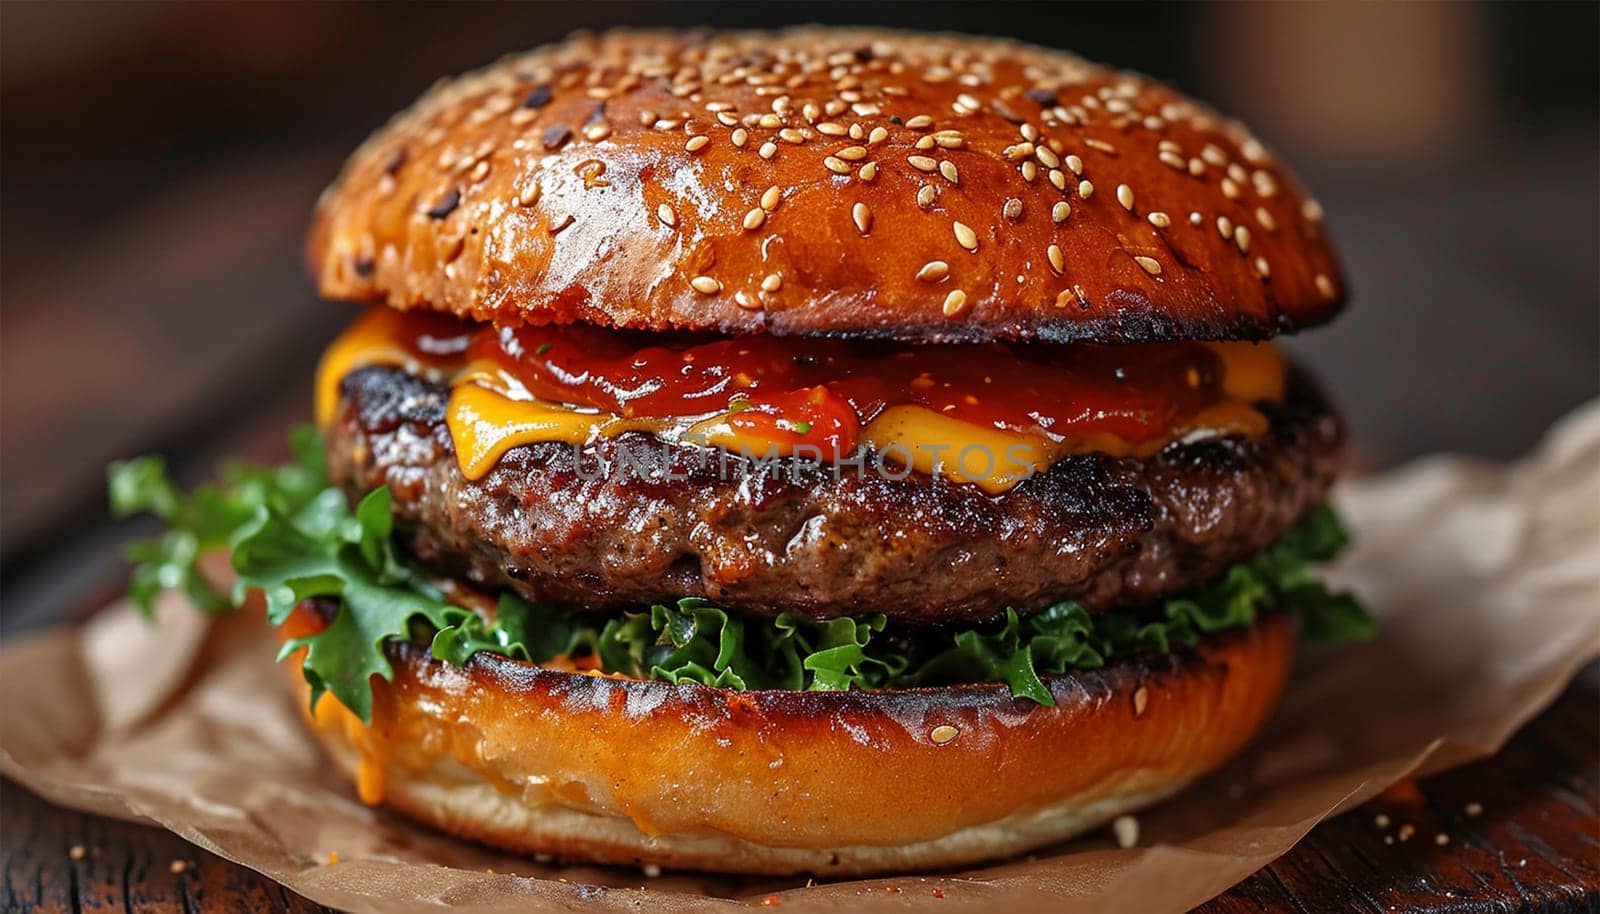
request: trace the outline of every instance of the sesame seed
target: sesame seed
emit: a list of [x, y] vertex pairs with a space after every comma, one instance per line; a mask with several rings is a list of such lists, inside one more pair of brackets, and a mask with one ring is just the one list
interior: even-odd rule
[[1047, 255], [1051, 268], [1058, 274], [1063, 273], [1065, 264], [1063, 250], [1056, 244], [1052, 244], [1047, 247]]
[[1092, 138], [1088, 138], [1083, 141], [1089, 147], [1108, 154], [1113, 155], [1117, 154], [1117, 150], [1115, 146], [1107, 142]]
[[1171, 221], [1166, 213], [1157, 211], [1148, 214], [1147, 219], [1151, 225], [1159, 229], [1164, 229], [1170, 226]]
[[967, 302], [967, 295], [963, 290], [955, 289], [948, 294], [943, 302], [942, 309], [945, 316], [954, 317], [966, 310]]
[[1183, 157], [1174, 153], [1166, 151], [1163, 151], [1158, 154], [1158, 159], [1162, 162], [1175, 170], [1182, 171], [1186, 169], [1186, 163]]
[[1315, 277], [1314, 281], [1317, 289], [1325, 298], [1332, 299], [1336, 297], [1336, 289], [1334, 283], [1327, 275], [1319, 273]]
[[955, 740], [959, 734], [959, 730], [955, 727], [948, 725], [941, 725], [934, 728], [929, 735], [934, 744], [943, 745]]
[[1120, 815], [1113, 821], [1112, 826], [1115, 839], [1119, 847], [1125, 849], [1133, 847], [1138, 843], [1139, 835], [1139, 821], [1132, 815]]
[[931, 137], [940, 148], [951, 149], [962, 148], [964, 144], [964, 135], [957, 130], [945, 130], [933, 133]]
[[1069, 155], [1065, 158], [1065, 162], [1069, 170], [1076, 176], [1081, 176], [1084, 169], [1084, 164], [1080, 157], [1076, 155]]
[[666, 203], [661, 203], [657, 209], [657, 216], [659, 221], [665, 226], [672, 227], [676, 226], [676, 215], [672, 208]]
[[914, 116], [907, 120], [905, 125], [909, 128], [918, 130], [925, 129], [933, 124], [933, 120], [929, 115], [923, 114]]
[[874, 162], [867, 162], [858, 170], [858, 177], [864, 182], [870, 183], [875, 180], [878, 172], [878, 165]]
[[918, 170], [925, 172], [933, 172], [937, 167], [937, 162], [933, 158], [926, 156], [914, 155], [907, 158], [908, 163]]
[[871, 212], [864, 203], [857, 202], [852, 206], [851, 217], [862, 236], [869, 234], [871, 226]]
[[1030, 159], [1022, 162], [1019, 169], [1024, 180], [1031, 182], [1036, 178], [1038, 171], [1038, 167], [1035, 161]]
[[748, 132], [741, 127], [734, 130], [730, 138], [735, 146], [742, 149], [748, 142]]
[[1019, 198], [1011, 197], [1006, 200], [1002, 207], [1002, 216], [1009, 221], [1015, 222], [1020, 220], [1023, 215], [1024, 207], [1022, 202]]
[[1191, 176], [1198, 177], [1204, 173], [1205, 169], [1205, 165], [1199, 158], [1191, 158], [1188, 162], [1188, 171]]
[[1233, 233], [1232, 221], [1227, 216], [1219, 216], [1216, 220], [1216, 226], [1220, 235], [1225, 239], [1231, 238]]
[[721, 283], [713, 277], [703, 275], [699, 275], [694, 277], [690, 280], [690, 284], [694, 290], [702, 294], [715, 294], [721, 291], [723, 287]]
[[816, 125], [816, 129], [821, 133], [828, 136], [844, 136], [847, 131], [843, 125], [831, 121], [820, 123]]
[[1277, 194], [1277, 182], [1269, 172], [1258, 169], [1252, 173], [1251, 180], [1258, 194], [1265, 198], [1271, 198]]
[[517, 201], [520, 206], [526, 207], [534, 205], [539, 199], [542, 193], [542, 187], [541, 183], [537, 181], [532, 181], [517, 194]]
[[1233, 243], [1239, 246], [1239, 253], [1246, 254], [1250, 252], [1250, 227], [1241, 225], [1235, 227], [1233, 231]]
[[923, 265], [916, 275], [917, 280], [928, 282], [936, 282], [945, 278], [949, 272], [948, 264], [941, 260], [933, 260]]
[[1071, 215], [1071, 207], [1066, 201], [1059, 201], [1052, 207], [1051, 214], [1053, 222], [1058, 223], [1065, 221]]
[[970, 252], [976, 252], [979, 245], [978, 237], [973, 229], [959, 221], [954, 221], [953, 226], [954, 234], [959, 244]]
[[869, 133], [867, 139], [867, 145], [876, 145], [881, 143], [888, 138], [888, 133], [887, 129], [881, 126], [875, 126]]
[[1202, 148], [1201, 157], [1208, 163], [1217, 167], [1224, 167], [1228, 162], [1227, 157], [1223, 150], [1214, 144], [1208, 143]]
[[1067, 187], [1067, 179], [1065, 173], [1058, 169], [1051, 169], [1048, 174], [1050, 183], [1057, 189], [1064, 192]]
[[784, 128], [778, 134], [779, 138], [785, 142], [796, 145], [805, 143], [806, 135], [800, 130], [793, 128]]
[[690, 137], [684, 147], [687, 152], [694, 153], [702, 149], [709, 144], [710, 140], [708, 136], [702, 134]]
[[1228, 178], [1224, 178], [1221, 182], [1221, 187], [1223, 195], [1229, 199], [1234, 199], [1238, 198], [1241, 192], [1237, 184], [1232, 180]]
[[1041, 144], [1034, 147], [1034, 154], [1040, 163], [1048, 168], [1058, 168], [1061, 163], [1060, 158], [1046, 146]]
[[824, 167], [836, 174], [848, 174], [852, 167], [846, 162], [841, 159], [834, 156], [826, 156], [823, 160]]
[[1055, 307], [1059, 309], [1064, 309], [1072, 301], [1074, 297], [1071, 290], [1063, 290], [1057, 294], [1055, 301]]
[[1133, 696], [1133, 704], [1135, 716], [1142, 716], [1148, 705], [1149, 694], [1147, 688], [1141, 685], [1135, 692]]
[[761, 227], [766, 218], [766, 211], [759, 207], [748, 210], [743, 219], [743, 228], [748, 231], [753, 231]]
[[1263, 280], [1270, 279], [1270, 273], [1269, 264], [1263, 256], [1257, 256], [1254, 262], [1255, 268]]
[[1196, 211], [1192, 211], [1189, 216], [1189, 221], [1191, 225], [1196, 226], [1202, 225], [1204, 218], [1200, 212]]
[[859, 161], [865, 158], [867, 154], [867, 150], [864, 146], [857, 145], [846, 147], [838, 150], [835, 154], [838, 158], [849, 161]]
[[944, 160], [939, 163], [938, 168], [941, 175], [952, 184], [959, 184], [959, 175], [956, 166], [948, 160]]
[[765, 160], [769, 160], [777, 153], [777, 145], [769, 140], [762, 145], [758, 151], [758, 155]]
[[1133, 192], [1130, 186], [1126, 184], [1119, 184], [1116, 190], [1116, 196], [1119, 203], [1127, 210], [1132, 211], [1134, 203], [1134, 197]]
[[916, 197], [917, 205], [921, 208], [926, 209], [932, 206], [937, 196], [937, 190], [931, 185], [923, 185], [919, 190]]
[[776, 114], [768, 113], [761, 116], [758, 120], [758, 125], [765, 129], [776, 129], [782, 126], [782, 119]]
[[1435, 836], [1435, 843], [1439, 846], [1444, 846], [1450, 844], [1450, 839], [1448, 835], [1444, 833], [1440, 833]]
[[169, 872], [173, 874], [183, 874], [189, 869], [189, 865], [186, 861], [179, 859], [174, 859], [169, 864]]
[[1317, 223], [1321, 222], [1324, 216], [1324, 212], [1320, 203], [1313, 199], [1308, 199], [1302, 204], [1301, 209], [1302, 216], [1309, 222]]
[[913, 145], [915, 149], [924, 151], [933, 149], [936, 144], [932, 136], [924, 136], [917, 139]]
[[966, 93], [961, 93], [956, 100], [956, 105], [967, 110], [967, 112], [975, 112], [981, 108], [981, 103], [973, 96]]
[[1470, 802], [1465, 805], [1464, 810], [1465, 814], [1469, 817], [1476, 817], [1481, 815], [1483, 811], [1483, 806], [1477, 802]]
[[1033, 154], [1034, 148], [1032, 143], [1028, 142], [1023, 142], [1008, 146], [1004, 149], [1002, 154], [1009, 160], [1014, 161], [1019, 161]]
[[1144, 271], [1153, 276], [1159, 276], [1161, 273], [1161, 266], [1159, 262], [1153, 258], [1146, 256], [1137, 256], [1133, 258]]
[[778, 291], [781, 287], [782, 283], [781, 275], [777, 273], [769, 273], [761, 280], [760, 287], [762, 291], [770, 293]]
[[761, 196], [759, 201], [761, 209], [771, 212], [777, 208], [782, 199], [782, 194], [781, 189], [776, 185], [768, 187]]
[[1255, 212], [1256, 219], [1263, 229], [1269, 232], [1276, 232], [1277, 225], [1275, 220], [1271, 213], [1263, 207], [1258, 207]]
[[1094, 191], [1094, 186], [1091, 181], [1085, 180], [1079, 183], [1078, 188], [1078, 192], [1080, 197], [1086, 200], [1090, 198]]

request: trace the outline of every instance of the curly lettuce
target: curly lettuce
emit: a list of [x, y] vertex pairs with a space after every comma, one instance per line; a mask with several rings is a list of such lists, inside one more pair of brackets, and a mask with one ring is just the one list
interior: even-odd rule
[[[1354, 595], [1330, 591], [1312, 575], [1311, 566], [1335, 557], [1348, 539], [1333, 510], [1319, 507], [1265, 551], [1193, 591], [1135, 610], [1091, 614], [1075, 602], [1064, 601], [1027, 615], [1008, 608], [1000, 619], [978, 626], [896, 631], [881, 612], [818, 621], [792, 612], [763, 620], [735, 615], [705, 599], [689, 598], [602, 618], [501, 593], [495, 613], [484, 614], [453, 604], [394, 545], [390, 492], [380, 487], [352, 506], [341, 490], [329, 484], [320, 439], [307, 428], [293, 435], [295, 461], [278, 467], [236, 465], [224, 469], [221, 482], [185, 493], [173, 484], [161, 459], [148, 456], [115, 464], [107, 471], [111, 505], [117, 516], [151, 512], [167, 526], [161, 536], [130, 544], [130, 597], [147, 611], [157, 591], [179, 588], [203, 611], [227, 612], [259, 589], [272, 624], [282, 624], [301, 600], [314, 597], [336, 600], [338, 609], [324, 630], [285, 642], [280, 659], [303, 649], [302, 669], [314, 702], [327, 692], [367, 722], [372, 715], [371, 677], [393, 678], [384, 642], [429, 636], [434, 658], [461, 665], [481, 650], [539, 664], [559, 657], [586, 658], [605, 673], [734, 689], [836, 690], [893, 688], [959, 682], [1005, 682], [1014, 696], [1054, 704], [1043, 677], [1102, 666], [1117, 658], [1193, 646], [1202, 635], [1248, 626], [1271, 607], [1293, 612], [1309, 640], [1333, 641], [1370, 636], [1374, 623]], [[231, 594], [217, 591], [197, 567], [201, 554], [227, 548], [236, 577]]]

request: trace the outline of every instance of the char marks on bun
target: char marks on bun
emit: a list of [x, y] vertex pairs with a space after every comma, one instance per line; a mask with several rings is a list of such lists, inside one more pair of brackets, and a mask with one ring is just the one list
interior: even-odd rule
[[921, 341], [1008, 339], [1127, 342], [1179, 339], [1259, 339], [1328, 320], [1343, 302], [1344, 286], [1316, 204], [1245, 129], [1160, 83], [1059, 52], [1002, 40], [865, 30], [804, 28], [774, 34], [623, 32], [578, 36], [439, 85], [368, 140], [320, 200], [307, 256], [326, 296], [437, 310], [501, 324], [579, 321], [622, 328], [876, 337]]

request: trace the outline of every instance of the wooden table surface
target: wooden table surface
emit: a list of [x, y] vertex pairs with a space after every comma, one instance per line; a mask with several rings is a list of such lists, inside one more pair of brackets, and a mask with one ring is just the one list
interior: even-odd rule
[[[166, 189], [160, 201], [112, 220], [73, 248], [72, 270], [7, 271], [4, 347], [4, 550], [0, 567], [4, 631], [59, 620], [89, 595], [110, 593], [124, 573], [115, 545], [134, 529], [107, 523], [98, 477], [106, 458], [155, 449], [168, 453], [180, 478], [195, 482], [224, 454], [276, 457], [285, 425], [306, 413], [311, 368], [320, 348], [352, 312], [314, 301], [299, 268], [298, 249], [310, 201], [344, 150], [337, 148], [243, 164]], [[1364, 298], [1340, 325], [1307, 338], [1305, 346], [1349, 406], [1359, 448], [1377, 463], [1442, 446], [1512, 453], [1528, 448], [1539, 427], [1594, 392], [1593, 196], [1571, 190], [1592, 185], [1597, 163], [1590, 154], [1573, 160], [1507, 156], [1461, 180], [1421, 176], [1323, 193]], [[1319, 827], [1285, 857], [1204, 907], [1208, 911], [1600, 911], [1600, 678], [1593, 669], [1498, 756], [1390, 794]], [[322, 911], [252, 872], [200, 851], [166, 832], [60, 810], [8, 782], [0, 786], [1, 911]], [[1511, 207], [1492, 220], [1478, 214], [1530, 186], [1543, 187], [1538, 206]], [[78, 368], [65, 383], [31, 384], [69, 363]], [[1459, 409], [1465, 383], [1474, 409]]]

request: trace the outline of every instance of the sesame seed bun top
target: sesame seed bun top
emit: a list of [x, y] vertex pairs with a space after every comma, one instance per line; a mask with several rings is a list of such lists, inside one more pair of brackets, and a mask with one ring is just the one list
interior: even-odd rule
[[1117, 341], [1261, 338], [1328, 320], [1344, 301], [1343, 283], [1316, 204], [1242, 126], [1150, 79], [1090, 64], [1072, 55], [1000, 40], [873, 30], [804, 28], [777, 33], [625, 32], [576, 36], [438, 85], [359, 148], [318, 203], [307, 255], [323, 295], [444, 311], [497, 323], [579, 321], [619, 327], [949, 340], [1018, 339]]

